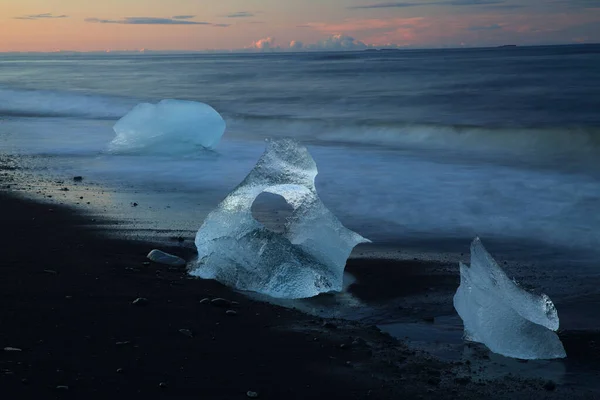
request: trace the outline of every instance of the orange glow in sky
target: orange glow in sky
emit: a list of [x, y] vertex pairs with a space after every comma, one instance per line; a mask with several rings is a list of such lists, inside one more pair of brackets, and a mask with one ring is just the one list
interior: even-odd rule
[[332, 35], [349, 36], [359, 44], [423, 47], [453, 47], [461, 45], [478, 46], [506, 44], [534, 44], [600, 42], [600, 4], [595, 7], [583, 0], [556, 0], [551, 9], [545, 0], [491, 0], [379, 2], [375, 0], [228, 0], [209, 2], [189, 0], [106, 0], [95, 2], [72, 0], [0, 0], [0, 52], [21, 51], [55, 51], [59, 50], [90, 51], [149, 49], [158, 50], [204, 50], [211, 49], [234, 50], [253, 46], [259, 50], [288, 49], [292, 40], [294, 48], [302, 49], [307, 44], [324, 41]]

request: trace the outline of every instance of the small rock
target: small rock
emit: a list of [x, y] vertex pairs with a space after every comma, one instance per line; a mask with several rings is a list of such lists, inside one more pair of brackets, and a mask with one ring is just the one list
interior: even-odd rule
[[60, 191], [68, 191], [70, 190], [66, 187], [62, 188], [61, 187]]
[[237, 314], [237, 312], [233, 310], [227, 310], [226, 313], [226, 315], [231, 316], [236, 316]]
[[83, 177], [81, 176], [75, 176], [74, 178], [73, 176], [73, 181], [77, 182], [81, 182], [83, 179]]
[[118, 373], [122, 373], [123, 372], [123, 368], [119, 368], [115, 371]]
[[9, 352], [21, 352], [22, 350], [23, 349], [12, 347], [6, 347], [5, 346], [4, 351]]
[[192, 336], [193, 338], [193, 335], [191, 331], [187, 329], [179, 329], [179, 332], [184, 335], [191, 338]]
[[546, 382], [545, 383], [543, 386], [544, 389], [548, 391], [554, 391], [556, 388], [556, 383], [551, 380], [550, 380]]
[[22, 379], [21, 380], [22, 384], [26, 385], [30, 383], [29, 382], [28, 379], [24, 378]]
[[58, 385], [57, 387], [56, 385], [56, 390], [63, 391], [67, 391], [69, 390], [69, 386], [63, 385]]
[[208, 298], [204, 298], [198, 303], [203, 304], [207, 304], [211, 302], [212, 301]]
[[346, 350], [350, 349], [351, 345], [343, 343], [344, 344], [340, 344], [339, 348], [345, 350]]
[[353, 346], [363, 346], [367, 344], [365, 340], [359, 337], [357, 338], [355, 338], [352, 343]]
[[160, 382], [158, 386], [161, 388], [167, 388], [167, 384], [164, 382]]
[[140, 306], [144, 306], [148, 304], [148, 299], [139, 297], [141, 298], [137, 298], [131, 303], [134, 305]]
[[133, 207], [137, 207], [138, 205], [138, 203], [134, 202], [131, 204]]
[[147, 258], [156, 263], [168, 265], [173, 266], [182, 266], [186, 264], [185, 260], [177, 256], [169, 254], [159, 250], [153, 249], [147, 256]]
[[228, 307], [232, 304], [231, 303], [230, 301], [223, 298], [216, 298], [211, 301], [211, 305], [219, 307]]
[[325, 328], [330, 329], [337, 329], [337, 325], [336, 325], [333, 323], [325, 321], [322, 326]]
[[45, 273], [56, 275], [57, 273], [58, 272], [53, 270], [47, 269], [43, 270], [44, 274]]
[[464, 376], [466, 377], [458, 377], [454, 379], [455, 383], [456, 383], [460, 384], [465, 385], [471, 382], [471, 379], [472, 378]]
[[427, 382], [429, 385], [433, 385], [436, 386], [440, 384], [441, 380], [439, 378], [431, 377], [433, 378], [429, 378]]
[[259, 396], [257, 392], [251, 391], [247, 391], [246, 395], [247, 395], [248, 398], [258, 398]]
[[118, 346], [124, 346], [129, 345], [132, 343], [129, 341], [122, 341], [114, 343]]
[[148, 261], [141, 263], [145, 266], [149, 266], [150, 264], [150, 262], [146, 262]]

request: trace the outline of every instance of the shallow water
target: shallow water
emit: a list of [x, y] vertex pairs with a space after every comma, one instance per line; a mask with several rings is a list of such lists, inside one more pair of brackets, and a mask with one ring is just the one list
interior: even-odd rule
[[[600, 113], [600, 45], [501, 49], [436, 50], [376, 53], [233, 55], [0, 55], [0, 151], [22, 155], [26, 171], [67, 182], [78, 174], [97, 189], [90, 211], [123, 220], [120, 230], [146, 235], [177, 234], [193, 236], [207, 214], [245, 177], [263, 151], [266, 137], [293, 137], [307, 145], [318, 166], [317, 189], [323, 201], [346, 226], [379, 244], [424, 253], [466, 253], [470, 240], [478, 234], [498, 260], [516, 262], [509, 273], [557, 298], [595, 294], [600, 273]], [[213, 152], [196, 149], [161, 156], [144, 153], [111, 154], [108, 150], [114, 123], [140, 101], [158, 101], [166, 97], [206, 102], [219, 111], [228, 123], [224, 138]], [[80, 193], [70, 184], [71, 191], [58, 197], [87, 208], [88, 193]]]

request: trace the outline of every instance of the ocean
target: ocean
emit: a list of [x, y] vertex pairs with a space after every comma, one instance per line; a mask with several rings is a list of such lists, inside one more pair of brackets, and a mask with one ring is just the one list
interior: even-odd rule
[[[538, 269], [588, 271], [580, 276], [598, 276], [600, 240], [600, 45], [472, 49], [377, 51], [330, 53], [204, 54], [0, 54], [0, 148], [3, 153], [19, 155], [27, 172], [63, 182], [77, 175], [102, 188], [90, 205], [64, 193], [65, 200], [136, 223], [128, 228], [152, 233], [178, 231], [194, 234], [209, 211], [245, 177], [265, 148], [265, 138], [292, 137], [306, 145], [318, 165], [317, 188], [323, 201], [344, 224], [379, 245], [449, 253], [465, 253], [472, 238], [479, 235], [500, 258], [543, 264]], [[116, 155], [108, 152], [115, 122], [139, 102], [156, 102], [165, 99], [195, 100], [211, 105], [224, 117], [228, 128], [215, 151], [188, 150], [159, 155], [141, 153]], [[534, 282], [546, 287], [556, 277], [535, 273]], [[566, 284], [555, 290], [566, 295], [575, 289]], [[43, 192], [40, 182], [29, 192]]]

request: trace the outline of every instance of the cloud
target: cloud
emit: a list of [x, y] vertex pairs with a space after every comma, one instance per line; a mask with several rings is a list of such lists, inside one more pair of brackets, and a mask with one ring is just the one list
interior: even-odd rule
[[43, 13], [41, 14], [37, 14], [29, 15], [14, 17], [14, 19], [29, 20], [50, 19], [55, 19], [68, 18], [68, 16], [66, 15], [54, 15], [51, 13]]
[[347, 50], [345, 51], [354, 50], [362, 50], [368, 48], [368, 47], [365, 43], [354, 38], [343, 34], [335, 34], [314, 44], [307, 46], [308, 49], [315, 50], [325, 50], [332, 51]]
[[174, 16], [171, 18], [178, 20], [183, 20], [192, 19], [196, 16], [194, 15], [176, 15], [178, 16]]
[[266, 50], [273, 50], [278, 48], [275, 44], [275, 39], [272, 37], [267, 37], [258, 40], [252, 43], [249, 47], [249, 49], [253, 49], [265, 51]]
[[600, 2], [597, 0], [554, 0], [550, 2], [552, 4], [572, 9], [596, 9], [600, 8]]
[[239, 11], [241, 12], [236, 12], [226, 15], [227, 18], [240, 18], [253, 17], [254, 15], [253, 13], [245, 11]]
[[143, 17], [127, 17], [120, 20], [115, 20], [92, 18], [85, 19], [85, 21], [90, 23], [113, 24], [147, 25], [202, 25], [217, 26], [221, 27], [227, 24], [213, 24], [208, 22], [196, 21], [191, 21], [187, 19], [167, 18]]
[[391, 8], [407, 8], [412, 7], [435, 6], [433, 5], [442, 6], [463, 6], [486, 5], [492, 5], [505, 3], [506, 0], [449, 0], [447, 1], [435, 1], [413, 2], [392, 2], [368, 4], [348, 7], [348, 9], [368, 9]]
[[289, 48], [292, 50], [300, 50], [304, 48], [304, 44], [300, 41], [294, 40], [292, 40], [289, 45]]
[[392, 2], [388, 3], [379, 3], [363, 5], [353, 6], [348, 7], [348, 9], [368, 9], [389, 8], [403, 8], [423, 6], [435, 4], [430, 2], [417, 3], [399, 2]]
[[503, 28], [501, 25], [497, 24], [489, 24], [491, 25], [476, 26], [472, 26], [468, 28], [468, 30], [473, 31], [483, 31], [498, 30]]

